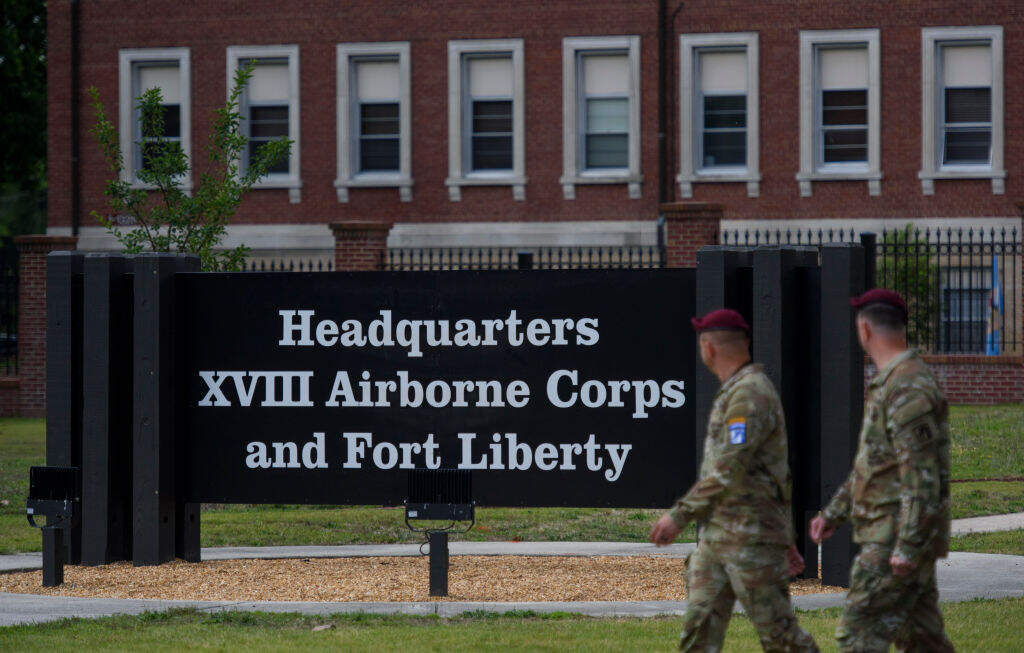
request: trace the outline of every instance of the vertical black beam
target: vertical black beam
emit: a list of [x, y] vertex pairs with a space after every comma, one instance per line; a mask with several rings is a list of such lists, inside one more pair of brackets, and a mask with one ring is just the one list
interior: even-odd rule
[[[46, 463], [53, 466], [81, 466], [82, 390], [82, 280], [83, 256], [80, 252], [56, 251], [47, 255], [46, 334]], [[81, 558], [81, 528], [73, 528], [68, 533], [68, 548], [66, 562], [79, 565]]]
[[64, 567], [67, 551], [65, 541], [66, 529], [44, 528], [41, 530], [43, 549], [42, 553], [43, 561], [42, 568], [43, 576], [42, 587], [56, 587], [64, 583]]
[[[864, 252], [860, 245], [836, 244], [821, 247], [821, 284], [821, 487], [822, 507], [829, 501], [848, 476], [855, 456], [863, 412], [864, 386], [864, 357], [859, 345], [849, 298], [863, 292], [865, 283]], [[848, 586], [849, 570], [855, 552], [848, 523], [822, 545], [821, 576], [824, 585]]]
[[517, 270], [533, 270], [533, 253], [529, 251], [521, 251], [517, 253]]
[[[712, 310], [725, 307], [737, 310], [749, 321], [751, 305], [749, 273], [751, 250], [726, 246], [704, 246], [697, 252], [696, 316], [703, 315]], [[702, 459], [706, 427], [714, 398], [720, 384], [718, 380], [698, 359], [695, 376], [696, 464], [698, 468]]]
[[[184, 449], [184, 439], [176, 439], [176, 474], [179, 481], [175, 509], [175, 556], [189, 562], [201, 562], [200, 528], [201, 524], [201, 504], [184, 501], [184, 483], [180, 481], [190, 461], [189, 452]], [[178, 353], [187, 351], [188, 343], [183, 340], [182, 335], [188, 331], [184, 327], [184, 321], [196, 318], [185, 311], [183, 299], [182, 281], [179, 274], [174, 283], [174, 320], [176, 336], [174, 343]], [[200, 260], [193, 256], [177, 258], [176, 273], [196, 272], [200, 271]], [[174, 382], [176, 395], [174, 400], [175, 410], [183, 408], [185, 404], [185, 389], [186, 379], [184, 375], [175, 375]], [[174, 357], [175, 362], [180, 358], [180, 354]]]
[[90, 254], [85, 257], [83, 301], [89, 308], [84, 317], [83, 332], [83, 407], [82, 500], [83, 564], [96, 565], [127, 559], [130, 554], [131, 492], [131, 433], [132, 403], [131, 318], [133, 311], [128, 259], [123, 256], [104, 254]]
[[[765, 372], [779, 393], [787, 423], [789, 462], [793, 480], [793, 498], [792, 505], [797, 547], [806, 558], [813, 560], [816, 549], [805, 536], [807, 513], [816, 511], [820, 503], [817, 487], [809, 487], [808, 476], [814, 476], [817, 459], [809, 460], [806, 454], [814, 449], [809, 441], [815, 437], [817, 424], [808, 430], [806, 413], [817, 408], [806, 401], [806, 392], [815, 390], [813, 382], [808, 384], [807, 371], [800, 362], [806, 359], [806, 349], [818, 344], [805, 338], [805, 326], [802, 322], [803, 315], [800, 270], [816, 267], [818, 262], [817, 248], [808, 247], [772, 247], [759, 247], [753, 253], [753, 295], [756, 299], [752, 325], [754, 361], [764, 366]], [[816, 578], [814, 564], [807, 564], [803, 575]]]
[[179, 259], [192, 257], [174, 254], [144, 253], [135, 257], [134, 369], [133, 456], [133, 562], [136, 566], [160, 564], [171, 560], [175, 554], [178, 504], [175, 463], [177, 452], [174, 434], [175, 418], [174, 349], [174, 275], [183, 267]]
[[429, 596], [448, 596], [449, 550], [448, 543], [450, 533], [442, 531], [432, 531], [428, 533], [429, 551]]

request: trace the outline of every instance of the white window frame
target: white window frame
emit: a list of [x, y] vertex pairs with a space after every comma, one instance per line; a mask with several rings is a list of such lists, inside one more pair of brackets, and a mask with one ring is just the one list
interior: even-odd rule
[[[733, 33], [688, 34], [680, 35], [680, 157], [677, 181], [681, 198], [693, 198], [693, 183], [746, 183], [748, 197], [758, 197], [761, 178], [759, 165], [759, 38], [756, 32], [737, 32]], [[698, 96], [699, 76], [697, 69], [700, 50], [735, 49], [745, 48], [747, 58], [747, 166], [729, 172], [711, 169], [703, 170], [697, 161], [701, 113], [696, 110], [695, 102]]]
[[[801, 197], [812, 196], [812, 181], [839, 181], [862, 180], [867, 181], [869, 196], [877, 196], [881, 193], [880, 133], [880, 31], [876, 29], [857, 29], [853, 30], [809, 30], [800, 32], [800, 171], [796, 176]], [[866, 47], [868, 61], [867, 80], [867, 163], [824, 163], [820, 155], [822, 147], [821, 136], [822, 125], [820, 101], [820, 51], [823, 47]]]
[[[993, 194], [1005, 194], [1004, 144], [1005, 140], [1004, 125], [1003, 30], [1001, 26], [967, 27], [951, 27], [923, 28], [921, 33], [922, 77], [922, 162], [919, 177], [924, 195], [933, 195], [935, 179], [991, 179]], [[940, 123], [943, 81], [939, 48], [959, 42], [966, 44], [987, 42], [991, 50], [992, 80], [991, 92], [992, 120], [991, 155], [989, 164], [965, 164], [947, 165], [941, 163], [941, 142], [940, 131], [944, 126]]]
[[[573, 37], [563, 38], [563, 173], [560, 180], [565, 200], [575, 200], [575, 186], [591, 184], [626, 184], [630, 199], [640, 199], [642, 195], [641, 151], [640, 52], [640, 35]], [[604, 52], [625, 52], [628, 56], [630, 76], [628, 91], [629, 107], [629, 136], [628, 167], [620, 169], [603, 169], [587, 170], [581, 168], [581, 143], [585, 118], [581, 113], [579, 74], [579, 55], [598, 54]]]
[[[451, 202], [461, 201], [461, 187], [466, 186], [512, 186], [514, 201], [525, 201], [525, 107], [524, 44], [523, 39], [488, 39], [484, 40], [454, 40], [448, 42], [448, 116], [449, 174], [445, 181]], [[512, 101], [513, 131], [513, 167], [511, 171], [471, 171], [466, 155], [464, 127], [466, 110], [464, 89], [468, 87], [466, 69], [462, 66], [466, 55], [504, 54], [511, 53], [513, 72], [513, 96]]]
[[[270, 173], [255, 184], [252, 188], [265, 189], [284, 188], [288, 190], [290, 203], [297, 203], [301, 202], [300, 149], [300, 134], [299, 59], [299, 45], [287, 45], [245, 46], [228, 46], [227, 51], [226, 82], [226, 93], [230, 93], [233, 83], [233, 79], [240, 60], [255, 59], [287, 59], [289, 71], [289, 138], [293, 140], [289, 158], [289, 173]], [[245, 110], [244, 104], [240, 109]]]
[[[398, 187], [401, 201], [411, 202], [413, 183], [411, 168], [411, 95], [410, 87], [411, 71], [410, 42], [399, 42], [357, 43], [339, 43], [336, 48], [337, 74], [336, 117], [337, 145], [337, 177], [334, 183], [339, 203], [348, 203], [350, 189], [364, 187]], [[365, 58], [371, 60], [378, 57], [397, 59], [399, 71], [399, 170], [395, 172], [361, 172], [353, 165], [356, 151], [359, 146], [357, 131], [358, 116], [353, 111], [357, 92], [352, 74], [352, 67]]]
[[[119, 131], [123, 161], [121, 180], [129, 183], [134, 188], [156, 188], [137, 180], [135, 172], [135, 132], [136, 74], [136, 65], [140, 63], [161, 61], [176, 62], [179, 69], [180, 103], [180, 144], [187, 159], [191, 162], [191, 106], [190, 83], [190, 48], [179, 48], [119, 49]], [[192, 190], [192, 175], [180, 179], [181, 187], [187, 192]]]

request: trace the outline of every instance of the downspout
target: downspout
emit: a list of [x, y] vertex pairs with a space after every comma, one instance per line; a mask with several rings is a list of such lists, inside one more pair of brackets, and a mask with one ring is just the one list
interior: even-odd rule
[[79, 88], [80, 84], [79, 49], [79, 0], [71, 0], [70, 12], [71, 48], [70, 57], [71, 79], [70, 115], [71, 135], [71, 204], [72, 236], [79, 236], [80, 190], [80, 170], [79, 151], [80, 147], [79, 126]]
[[658, 116], [657, 120], [658, 156], [658, 199], [659, 205], [667, 202], [667, 181], [666, 177], [668, 173], [667, 162], [666, 124], [667, 116], [667, 60], [668, 52], [666, 46], [666, 0], [659, 0], [657, 25], [658, 35]]

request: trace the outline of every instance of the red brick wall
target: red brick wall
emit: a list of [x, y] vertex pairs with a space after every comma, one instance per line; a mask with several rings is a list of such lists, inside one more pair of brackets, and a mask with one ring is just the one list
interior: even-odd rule
[[9, 396], [0, 398], [0, 412], [10, 407], [12, 414], [28, 417], [45, 417], [46, 289], [46, 256], [50, 251], [75, 249], [77, 238], [39, 235], [15, 237], [19, 253], [18, 363], [19, 373], [17, 383], [7, 382], [0, 386], [0, 395], [5, 395], [16, 389], [16, 400]]
[[723, 208], [720, 204], [693, 202], [682, 202], [662, 205], [661, 210], [666, 222], [666, 268], [696, 267], [696, 253], [702, 246], [717, 244]]
[[335, 238], [335, 271], [370, 271], [382, 269], [384, 253], [386, 249], [386, 241], [391, 225], [387, 223], [367, 221], [349, 221], [340, 223], [332, 223], [331, 227]]
[[20, 415], [19, 394], [19, 379], [14, 375], [9, 377], [0, 377], [0, 417], [12, 417]]
[[[399, 221], [652, 219], [657, 212], [657, 3], [652, 0], [597, 0], [589, 2], [523, 0], [501, 3], [437, 2], [411, 4], [405, 0], [360, 0], [344, 3], [255, 0], [189, 4], [183, 11], [167, 12], [165, 1], [97, 1], [81, 3], [81, 124], [83, 180], [82, 224], [93, 224], [88, 212], [104, 208], [103, 184], [108, 175], [91, 134], [86, 88], [96, 85], [113, 119], [117, 113], [119, 47], [191, 47], [193, 106], [193, 152], [204, 149], [213, 109], [223, 104], [225, 93], [225, 48], [230, 45], [296, 43], [300, 46], [301, 146], [302, 202], [290, 205], [286, 190], [256, 190], [246, 199], [234, 221], [242, 223], [332, 222], [356, 219]], [[1023, 104], [1024, 82], [1011, 63], [1024, 60], [1024, 22], [1016, 0], [995, 0], [970, 6], [951, 0], [916, 3], [770, 0], [688, 0], [675, 21], [676, 33], [757, 31], [760, 39], [761, 197], [748, 199], [744, 183], [695, 184], [695, 200], [723, 203], [726, 219], [752, 218], [957, 217], [1014, 215], [1012, 201], [1024, 195], [1024, 112], [1006, 111], [1006, 195], [994, 196], [988, 180], [936, 181], [935, 196], [923, 196], [917, 175], [920, 165], [920, 28], [941, 25], [1003, 25], [1006, 108]], [[879, 28], [881, 32], [882, 102], [882, 195], [869, 198], [865, 182], [815, 182], [811, 198], [800, 198], [795, 175], [798, 170], [798, 41], [800, 29]], [[562, 171], [562, 36], [637, 34], [641, 36], [643, 198], [631, 201], [624, 186], [580, 186], [575, 201], [563, 200], [559, 181]], [[449, 202], [444, 181], [447, 174], [446, 42], [450, 39], [522, 37], [525, 41], [527, 201], [514, 202], [510, 188], [465, 187], [462, 202]], [[412, 59], [414, 200], [402, 204], [395, 189], [353, 189], [348, 205], [336, 201], [335, 44], [339, 42], [410, 40]], [[49, 225], [70, 225], [69, 100], [69, 1], [49, 2]], [[672, 83], [667, 140], [674, 153], [678, 145], [677, 84]], [[678, 60], [678, 39], [671, 42], [673, 61]]]
[[980, 404], [1019, 403], [1024, 399], [1024, 367], [1020, 356], [924, 356], [936, 375], [945, 392], [949, 403]]

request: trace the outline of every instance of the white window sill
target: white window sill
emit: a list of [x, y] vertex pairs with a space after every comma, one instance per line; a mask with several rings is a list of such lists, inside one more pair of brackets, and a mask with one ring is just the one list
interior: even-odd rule
[[511, 186], [513, 191], [513, 200], [518, 201], [525, 201], [525, 186], [527, 182], [526, 177], [509, 172], [474, 172], [461, 177], [447, 177], [444, 184], [448, 187], [450, 201], [454, 202], [461, 201], [461, 186]]
[[746, 169], [731, 172], [727, 169], [718, 170], [710, 169], [703, 169], [689, 175], [677, 174], [677, 182], [680, 188], [680, 196], [687, 199], [693, 197], [693, 183], [746, 183], [748, 197], [755, 198], [759, 196], [759, 186], [762, 177], [758, 174], [752, 174]]
[[299, 203], [301, 200], [301, 192], [302, 184], [301, 179], [285, 177], [268, 177], [257, 182], [251, 187], [255, 190], [262, 189], [288, 189], [290, 203]]
[[863, 166], [845, 166], [837, 165], [822, 168], [810, 173], [801, 172], [796, 175], [801, 197], [810, 197], [812, 193], [812, 181], [868, 181], [868, 192], [870, 196], [880, 196], [880, 182], [882, 178], [881, 172], [874, 172]]
[[581, 171], [574, 176], [564, 176], [559, 180], [563, 187], [564, 199], [571, 200], [575, 199], [575, 185], [624, 184], [628, 185], [629, 198], [634, 199], [640, 199], [643, 176], [638, 174], [633, 174], [627, 169], [613, 169], [594, 169]]
[[990, 179], [992, 184], [992, 193], [998, 195], [1005, 194], [1005, 185], [1006, 171], [994, 169], [990, 166], [977, 166], [964, 165], [960, 166], [943, 166], [937, 170], [919, 171], [918, 176], [922, 184], [922, 194], [927, 195], [934, 195], [934, 180], [975, 179]]
[[[137, 180], [129, 181], [129, 187], [134, 190], [139, 189], [150, 191], [155, 191], [159, 188], [155, 185], [141, 182]], [[187, 182], [180, 182], [176, 184], [181, 190], [187, 194], [190, 194], [193, 189], [193, 185], [190, 178]]]
[[411, 202], [413, 182], [411, 177], [403, 176], [399, 173], [360, 173], [349, 179], [336, 179], [334, 183], [339, 203], [345, 203], [349, 202], [349, 188], [399, 188], [401, 202]]

